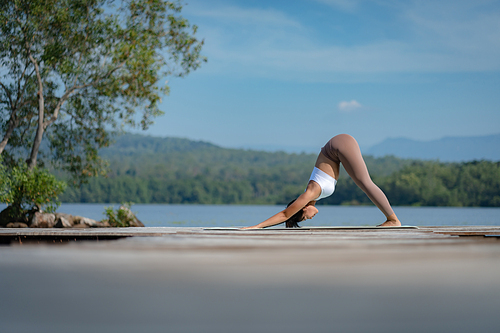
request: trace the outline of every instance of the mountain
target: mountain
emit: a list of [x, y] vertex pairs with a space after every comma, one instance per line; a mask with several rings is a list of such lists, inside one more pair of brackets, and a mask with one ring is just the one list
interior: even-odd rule
[[[110, 203], [127, 202], [141, 203], [242, 204], [285, 204], [303, 193], [317, 154], [295, 154], [224, 148], [206, 142], [177, 138], [162, 138], [131, 134], [126, 134], [116, 138], [116, 143], [101, 151], [102, 157], [109, 161], [109, 177], [94, 177], [81, 186], [69, 186], [59, 198], [62, 202]], [[500, 206], [500, 162], [480, 161], [457, 163], [439, 163], [435, 161], [419, 161], [388, 156], [377, 158], [365, 154], [365, 160], [371, 175], [395, 205], [466, 206]], [[336, 194], [320, 201], [320, 204], [371, 204], [368, 198], [351, 179], [341, 172]]]
[[500, 161], [500, 133], [494, 135], [467, 137], [445, 137], [440, 139], [428, 141], [418, 141], [405, 138], [390, 138], [363, 151], [363, 155], [370, 155], [377, 157], [391, 155], [401, 158], [432, 160], [438, 160], [444, 162], [457, 162], [477, 160], [481, 160]]
[[101, 154], [104, 156], [123, 155], [134, 155], [138, 156], [150, 153], [153, 154], [171, 154], [175, 152], [181, 152], [185, 153], [194, 151], [212, 149], [223, 149], [209, 142], [199, 141], [195, 141], [183, 138], [167, 137], [158, 137], [128, 133], [117, 137], [115, 142], [109, 147], [101, 150]]

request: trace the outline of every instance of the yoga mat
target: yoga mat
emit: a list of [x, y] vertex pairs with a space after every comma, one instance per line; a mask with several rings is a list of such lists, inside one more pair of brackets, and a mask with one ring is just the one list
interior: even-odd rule
[[312, 226], [297, 228], [275, 228], [253, 229], [246, 229], [244, 230], [240, 228], [236, 227], [214, 227], [204, 228], [204, 230], [209, 230], [238, 231], [265, 231], [288, 230], [292, 231], [296, 230], [300, 231], [301, 230], [361, 230], [365, 229], [370, 230], [393, 230], [416, 229], [419, 227], [415, 226], [409, 226], [404, 225], [404, 226], [385, 227], [369, 226]]

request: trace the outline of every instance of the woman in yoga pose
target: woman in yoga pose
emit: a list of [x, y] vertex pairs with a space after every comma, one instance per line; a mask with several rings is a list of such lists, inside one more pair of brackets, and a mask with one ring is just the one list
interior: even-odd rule
[[306, 189], [300, 196], [289, 204], [286, 209], [278, 213], [264, 221], [254, 226], [242, 228], [245, 229], [256, 229], [270, 227], [285, 222], [287, 228], [298, 227], [298, 222], [314, 217], [318, 211], [315, 205], [316, 201], [329, 196], [334, 192], [339, 173], [340, 163], [342, 164], [349, 175], [353, 180], [382, 212], [387, 217], [386, 221], [379, 226], [383, 227], [392, 226], [400, 226], [401, 224], [393, 210], [387, 198], [380, 188], [374, 184], [369, 175], [367, 168], [363, 159], [357, 142], [352, 136], [345, 134], [341, 134], [334, 137], [322, 148], [317, 160]]

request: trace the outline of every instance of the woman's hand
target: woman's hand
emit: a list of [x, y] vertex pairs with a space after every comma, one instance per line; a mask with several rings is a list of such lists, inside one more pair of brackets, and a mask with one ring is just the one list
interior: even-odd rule
[[250, 226], [248, 227], [244, 227], [240, 228], [240, 230], [244, 230], [255, 229], [263, 229], [263, 228], [255, 226]]
[[[284, 222], [300, 210], [307, 206], [311, 202], [315, 202], [314, 199], [318, 197], [321, 190], [320, 186], [316, 183], [311, 180], [307, 187], [305, 192], [298, 197], [293, 203], [284, 210], [276, 214], [264, 221], [254, 226], [240, 228], [243, 230], [254, 229], [261, 229], [273, 226]], [[317, 209], [312, 204], [312, 209], [310, 209], [309, 214], [305, 217], [310, 218], [317, 213]]]

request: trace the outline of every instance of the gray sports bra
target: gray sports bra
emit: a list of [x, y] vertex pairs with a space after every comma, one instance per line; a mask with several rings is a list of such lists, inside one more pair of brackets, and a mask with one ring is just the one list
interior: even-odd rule
[[337, 181], [337, 180], [321, 170], [316, 167], [314, 167], [311, 176], [309, 180], [315, 181], [320, 187], [321, 189], [321, 195], [315, 200], [319, 200], [327, 197], [333, 194]]

